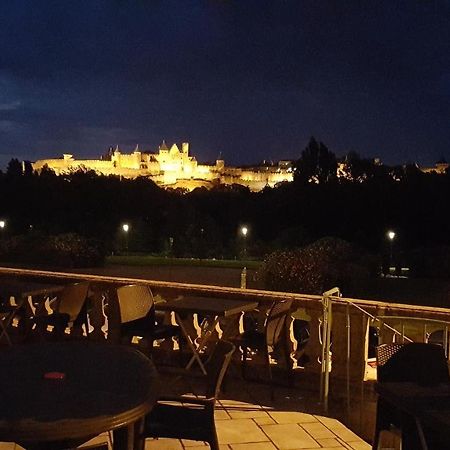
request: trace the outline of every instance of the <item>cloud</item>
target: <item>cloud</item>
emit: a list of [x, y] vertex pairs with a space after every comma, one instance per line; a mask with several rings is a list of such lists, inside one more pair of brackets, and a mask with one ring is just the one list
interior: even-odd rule
[[13, 111], [19, 109], [21, 105], [22, 107], [22, 102], [19, 100], [14, 100], [16, 101], [6, 102], [0, 103], [0, 112], [5, 111]]
[[0, 120], [0, 133], [8, 133], [13, 132], [17, 130], [17, 126], [14, 121], [8, 120]]

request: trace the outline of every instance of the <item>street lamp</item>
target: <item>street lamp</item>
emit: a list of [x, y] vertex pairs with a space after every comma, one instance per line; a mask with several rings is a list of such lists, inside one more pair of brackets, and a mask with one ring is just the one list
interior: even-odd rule
[[389, 230], [387, 233], [387, 238], [389, 239], [390, 243], [390, 266], [393, 266], [393, 243], [396, 236], [396, 234], [393, 230]]
[[125, 248], [127, 254], [128, 252], [128, 233], [130, 228], [129, 224], [126, 223], [122, 225], [122, 229], [124, 233], [125, 237]]
[[5, 237], [5, 230], [4, 232], [6, 225], [6, 221], [4, 219], [0, 219], [0, 240], [3, 241]]
[[245, 258], [247, 255], [247, 236], [249, 232], [249, 228], [246, 226], [244, 225], [240, 227], [240, 233], [243, 239], [243, 257]]

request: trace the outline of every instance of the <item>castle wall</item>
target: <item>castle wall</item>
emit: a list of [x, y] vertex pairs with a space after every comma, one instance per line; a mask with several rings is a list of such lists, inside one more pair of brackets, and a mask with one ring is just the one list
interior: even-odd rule
[[122, 176], [128, 178], [135, 178], [139, 176], [146, 176], [162, 186], [182, 186], [188, 189], [193, 189], [200, 185], [211, 186], [213, 181], [217, 181], [226, 184], [240, 184], [248, 187], [253, 191], [262, 190], [266, 185], [273, 186], [280, 181], [292, 181], [292, 174], [278, 168], [261, 168], [247, 169], [227, 167], [222, 159], [217, 160], [215, 165], [198, 164], [196, 158], [189, 155], [189, 143], [182, 143], [181, 152], [175, 143], [168, 150], [164, 142], [157, 153], [143, 153], [137, 150], [130, 154], [123, 153], [117, 148], [111, 156], [111, 160], [75, 160], [72, 155], [65, 154], [62, 159], [37, 160], [33, 165], [33, 169], [39, 171], [46, 165], [55, 171], [58, 175], [82, 168], [95, 171], [101, 174]]

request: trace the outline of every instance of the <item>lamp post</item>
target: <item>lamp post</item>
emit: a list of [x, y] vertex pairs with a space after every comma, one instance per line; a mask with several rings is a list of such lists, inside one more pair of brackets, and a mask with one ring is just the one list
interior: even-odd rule
[[240, 233], [243, 239], [243, 257], [245, 258], [247, 255], [247, 236], [249, 231], [248, 227], [244, 225], [245, 226], [241, 226], [240, 231]]
[[6, 226], [6, 221], [4, 219], [0, 219], [0, 241], [3, 241], [4, 235], [5, 234], [4, 230]]
[[128, 253], [128, 235], [130, 227], [129, 224], [125, 223], [122, 225], [122, 229], [124, 233], [125, 239], [125, 248], [127, 255]]
[[387, 233], [387, 238], [389, 239], [390, 243], [390, 265], [392, 268], [393, 264], [393, 243], [396, 236], [396, 234], [393, 230], [389, 230]]

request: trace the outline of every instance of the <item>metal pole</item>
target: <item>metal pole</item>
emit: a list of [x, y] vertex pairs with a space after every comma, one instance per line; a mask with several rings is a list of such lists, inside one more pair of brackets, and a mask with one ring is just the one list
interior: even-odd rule
[[246, 289], [247, 287], [247, 269], [248, 268], [244, 267], [241, 272], [240, 287], [242, 289]]
[[350, 309], [350, 305], [348, 302], [346, 305], [346, 321], [347, 341], [346, 364], [346, 381], [347, 403], [347, 417], [349, 420], [350, 412], [350, 372], [351, 342], [351, 332]]
[[331, 370], [331, 351], [330, 353], [331, 343], [332, 308], [332, 296], [340, 296], [339, 288], [336, 287], [324, 293], [322, 300], [323, 304], [322, 343], [321, 379], [321, 401], [324, 406], [324, 411], [328, 412], [329, 379], [329, 374]]
[[328, 393], [327, 391], [326, 384], [328, 383], [326, 369], [326, 363], [327, 355], [326, 357], [327, 350], [326, 341], [328, 321], [329, 298], [323, 297], [322, 301], [323, 305], [322, 331], [321, 336], [322, 351], [321, 354], [321, 365], [320, 388], [320, 400], [324, 405], [325, 411], [328, 405], [324, 403]]

